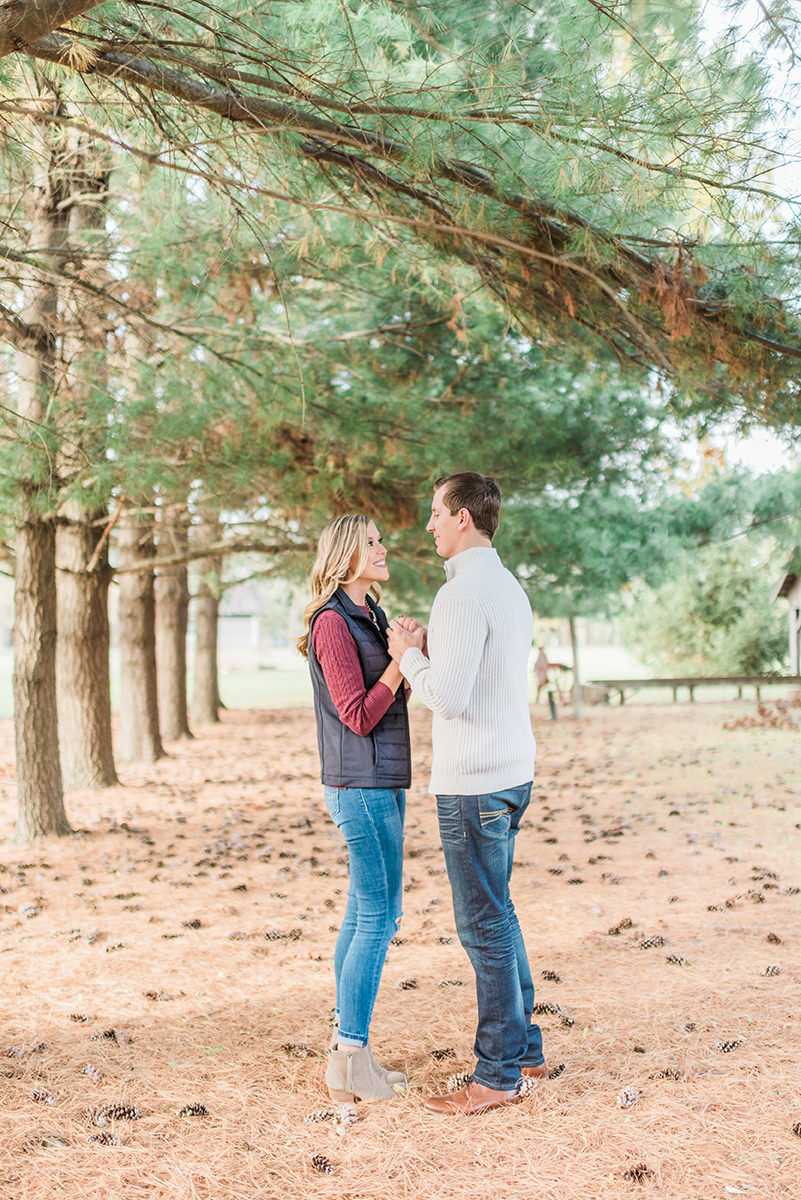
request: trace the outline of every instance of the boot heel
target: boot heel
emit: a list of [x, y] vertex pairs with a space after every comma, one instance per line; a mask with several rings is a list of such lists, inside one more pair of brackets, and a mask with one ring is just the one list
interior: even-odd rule
[[354, 1093], [349, 1092], [342, 1090], [328, 1087], [329, 1098], [336, 1103], [354, 1103], [355, 1099]]

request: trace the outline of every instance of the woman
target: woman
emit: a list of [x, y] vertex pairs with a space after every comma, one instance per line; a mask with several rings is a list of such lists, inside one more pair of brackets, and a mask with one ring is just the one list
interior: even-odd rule
[[402, 894], [402, 854], [406, 788], [411, 776], [409, 733], [404, 680], [387, 650], [387, 618], [376, 602], [380, 594], [379, 582], [389, 579], [383, 542], [374, 522], [359, 514], [337, 517], [322, 532], [310, 580], [312, 597], [304, 612], [305, 633], [297, 644], [310, 666], [326, 805], [349, 850], [350, 883], [347, 908], [335, 949], [336, 1028], [325, 1078], [331, 1096], [336, 1101], [393, 1099], [407, 1080], [400, 1072], [386, 1072], [374, 1059], [369, 1044], [369, 1027], [387, 948], [400, 923]]

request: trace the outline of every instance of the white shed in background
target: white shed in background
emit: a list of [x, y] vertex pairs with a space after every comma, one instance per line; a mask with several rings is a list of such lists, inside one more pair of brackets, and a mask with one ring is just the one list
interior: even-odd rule
[[783, 575], [773, 592], [773, 599], [786, 598], [789, 605], [789, 631], [790, 675], [801, 675], [801, 575], [793, 571], [786, 571]]

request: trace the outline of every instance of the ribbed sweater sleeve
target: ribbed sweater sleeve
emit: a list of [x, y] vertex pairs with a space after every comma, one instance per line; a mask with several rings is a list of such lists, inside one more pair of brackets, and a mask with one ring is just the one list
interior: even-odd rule
[[486, 617], [474, 600], [448, 596], [441, 592], [435, 600], [431, 615], [428, 639], [428, 659], [420, 650], [412, 649], [403, 654], [402, 672], [410, 682], [415, 693], [427, 707], [448, 721], [463, 715], [473, 693], [488, 631]]
[[356, 647], [344, 619], [336, 612], [325, 610], [315, 620], [312, 640], [314, 651], [322, 669], [326, 684], [338, 713], [344, 724], [359, 736], [367, 736], [387, 712], [394, 699], [394, 692], [384, 684], [378, 681], [370, 690], [366, 688]]

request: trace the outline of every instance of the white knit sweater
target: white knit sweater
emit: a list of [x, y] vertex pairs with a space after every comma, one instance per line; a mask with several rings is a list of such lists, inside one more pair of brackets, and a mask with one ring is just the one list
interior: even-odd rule
[[532, 780], [536, 750], [527, 698], [527, 665], [532, 636], [532, 615], [526, 595], [516, 579], [502, 564], [494, 548], [473, 547], [445, 562], [446, 582], [435, 597], [428, 632], [428, 656], [415, 647], [404, 652], [400, 666], [413, 691], [433, 713], [433, 755], [430, 789], [432, 793], [474, 795], [518, 786]]

